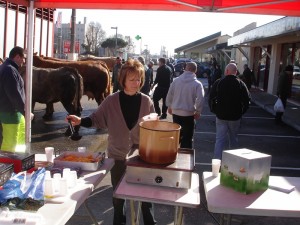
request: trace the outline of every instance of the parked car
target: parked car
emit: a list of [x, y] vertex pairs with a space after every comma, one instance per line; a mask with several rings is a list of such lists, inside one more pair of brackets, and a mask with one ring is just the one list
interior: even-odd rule
[[300, 80], [300, 68], [298, 66], [294, 66], [293, 71], [293, 78], [299, 80]]
[[[184, 71], [185, 66], [186, 62], [190, 62], [193, 60], [178, 60], [176, 64], [174, 66], [175, 73], [175, 77], [177, 77], [183, 73]], [[194, 61], [197, 65], [197, 73], [196, 71], [197, 78], [203, 78], [204, 76], [203, 77], [204, 72], [207, 67], [207, 66], [204, 65], [204, 64]]]
[[156, 58], [152, 58], [151, 61], [155, 64], [153, 65], [158, 65], [158, 59]]
[[204, 74], [206, 69], [209, 68], [206, 64], [197, 62], [195, 62], [197, 65], [197, 73], [196, 71], [197, 78], [204, 78]]
[[184, 71], [185, 66], [185, 62], [179, 62], [181, 63], [176, 63], [174, 66], [175, 73], [174, 76], [177, 77], [183, 73]]
[[181, 59], [174, 60], [176, 61], [172, 64], [175, 65], [181, 63], [191, 62], [193, 60], [189, 59], [185, 59], [181, 58]]

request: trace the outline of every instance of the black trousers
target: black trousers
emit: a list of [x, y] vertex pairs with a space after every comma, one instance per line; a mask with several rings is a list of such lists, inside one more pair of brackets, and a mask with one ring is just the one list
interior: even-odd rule
[[[125, 200], [116, 198], [113, 197], [113, 204], [114, 210], [113, 225], [126, 225], [126, 213]], [[110, 172], [111, 172], [111, 181], [113, 188], [114, 192], [117, 186], [124, 174], [126, 170], [126, 165], [125, 160], [123, 161], [116, 160], [114, 165]], [[141, 209], [143, 217], [144, 223], [146, 225], [155, 225], [156, 221], [154, 220], [153, 205], [154, 204], [150, 203], [142, 202]]]
[[[275, 119], [275, 120], [277, 123], [282, 122], [282, 120], [283, 112], [276, 112]], [[282, 97], [280, 98], [283, 104], [285, 110], [287, 102], [287, 98], [286, 97]]]
[[[168, 92], [168, 88], [156, 87], [153, 96], [153, 100], [155, 111], [159, 116], [161, 115], [166, 116], [167, 114], [166, 97]], [[162, 110], [160, 109], [159, 104], [160, 99], [163, 99]]]
[[178, 124], [181, 126], [180, 135], [180, 147], [183, 148], [193, 148], [193, 143], [194, 129], [195, 125], [194, 116], [180, 116], [173, 114], [173, 122]]

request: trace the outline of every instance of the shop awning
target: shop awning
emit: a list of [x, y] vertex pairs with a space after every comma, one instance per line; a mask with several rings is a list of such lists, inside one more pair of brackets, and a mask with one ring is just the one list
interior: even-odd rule
[[34, 8], [52, 8], [97, 9], [126, 10], [153, 10], [176, 11], [187, 11], [210, 12], [234, 13], [257, 14], [270, 15], [293, 16], [300, 16], [300, 0], [239, 0], [241, 1], [233, 0], [11, 0], [10, 2], [22, 5], [29, 6], [29, 1], [34, 1]]

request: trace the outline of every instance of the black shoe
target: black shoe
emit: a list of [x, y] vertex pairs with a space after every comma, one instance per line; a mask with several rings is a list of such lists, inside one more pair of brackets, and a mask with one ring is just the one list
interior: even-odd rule
[[168, 118], [167, 117], [167, 115], [164, 115], [164, 114], [159, 117], [160, 120]]

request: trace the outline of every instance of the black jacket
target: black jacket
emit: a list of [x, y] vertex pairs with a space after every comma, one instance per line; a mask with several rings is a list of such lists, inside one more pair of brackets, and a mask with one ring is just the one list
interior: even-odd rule
[[232, 121], [240, 119], [244, 113], [249, 109], [249, 103], [251, 99], [250, 94], [244, 82], [239, 79], [234, 75], [226, 75], [225, 78], [217, 80], [213, 85], [210, 93], [209, 100], [210, 105], [215, 96], [217, 96], [216, 113], [217, 118], [224, 120], [230, 120]]
[[0, 67], [0, 112], [6, 112], [10, 113], [19, 112], [23, 114], [24, 116], [25, 112], [25, 99], [24, 82], [18, 71], [18, 66], [14, 61], [10, 59], [6, 59], [6, 60]]
[[157, 70], [156, 77], [154, 83], [154, 85], [157, 84], [157, 87], [168, 89], [169, 89], [171, 81], [171, 75], [172, 73], [170, 67], [169, 67], [165, 65], [161, 65]]
[[291, 93], [292, 81], [292, 72], [290, 75], [285, 72], [287, 71], [282, 71], [284, 72], [281, 72], [278, 80], [277, 93], [278, 97], [279, 95], [281, 99], [286, 99], [290, 97], [291, 97]]

